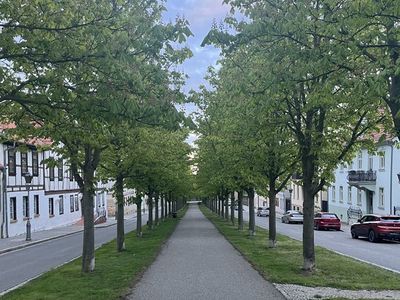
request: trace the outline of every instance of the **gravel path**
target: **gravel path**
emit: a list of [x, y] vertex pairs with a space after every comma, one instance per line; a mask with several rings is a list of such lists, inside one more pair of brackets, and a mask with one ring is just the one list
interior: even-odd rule
[[288, 299], [295, 300], [324, 299], [340, 298], [351, 299], [400, 299], [400, 291], [379, 291], [357, 290], [358, 291], [350, 290], [342, 290], [333, 288], [323, 287], [318, 287], [314, 288], [290, 284], [274, 284]]
[[281, 293], [270, 283], [265, 280], [225, 239], [203, 215], [195, 204], [190, 206], [188, 211], [165, 246], [156, 260], [146, 272], [136, 286], [127, 297], [127, 299], [148, 300], [169, 299], [173, 300], [202, 299], [224, 299], [235, 300], [250, 299], [254, 300], [263, 299], [285, 299]]

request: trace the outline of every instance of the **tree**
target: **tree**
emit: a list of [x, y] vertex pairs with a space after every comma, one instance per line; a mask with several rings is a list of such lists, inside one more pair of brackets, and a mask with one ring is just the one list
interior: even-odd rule
[[338, 1], [334, 1], [337, 5], [329, 5], [319, 1], [303, 0], [295, 3], [287, 1], [244, 1], [226, 1], [248, 17], [240, 22], [233, 17], [227, 18], [227, 22], [238, 34], [232, 35], [215, 27], [209, 34], [206, 40], [211, 41], [221, 46], [226, 57], [239, 47], [246, 45], [247, 54], [258, 58], [258, 63], [266, 72], [259, 72], [259, 82], [263, 83], [260, 91], [272, 103], [279, 103], [278, 110], [288, 116], [286, 126], [292, 133], [296, 141], [301, 173], [303, 177], [304, 209], [303, 244], [304, 270], [313, 271], [315, 263], [313, 221], [314, 213], [314, 197], [332, 177], [332, 171], [339, 162], [348, 160], [361, 138], [366, 139], [369, 131], [376, 130], [376, 126], [384, 120], [384, 113], [376, 111], [382, 105], [377, 98], [366, 92], [368, 87], [354, 76], [352, 72], [339, 62], [346, 57], [341, 45], [328, 34], [335, 31], [336, 20], [341, 17], [341, 9], [331, 9], [342, 5]]
[[156, 1], [135, 2], [129, 1], [71, 1], [56, 2], [43, 0], [39, 5], [17, 1], [1, 1], [2, 22], [0, 38], [3, 42], [0, 56], [6, 63], [0, 67], [5, 82], [0, 97], [0, 103], [13, 115], [6, 115], [6, 121], [11, 120], [19, 124], [19, 128], [27, 129], [29, 124], [34, 126], [22, 134], [50, 137], [61, 154], [70, 161], [71, 168], [83, 195], [84, 233], [82, 272], [94, 271], [95, 262], [94, 255], [93, 196], [96, 181], [95, 172], [100, 162], [102, 152], [108, 147], [109, 135], [107, 126], [124, 118], [135, 124], [144, 122], [153, 123], [164, 117], [164, 111], [172, 108], [172, 102], [180, 100], [178, 91], [181, 78], [179, 73], [170, 71], [171, 64], [178, 63], [190, 54], [186, 48], [175, 50], [172, 43], [183, 41], [190, 33], [185, 20], [177, 20], [177, 24], [164, 24], [159, 21], [164, 7]]

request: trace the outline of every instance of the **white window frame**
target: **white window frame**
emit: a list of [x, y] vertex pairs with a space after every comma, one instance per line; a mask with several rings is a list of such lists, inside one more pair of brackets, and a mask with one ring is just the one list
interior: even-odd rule
[[25, 219], [30, 217], [30, 206], [29, 208], [30, 204], [29, 197], [27, 196], [23, 196], [23, 216]]
[[380, 208], [384, 208], [384, 188], [382, 187], [379, 188], [378, 200], [379, 206]]
[[383, 151], [382, 151], [380, 156], [379, 157], [379, 168], [380, 170], [384, 170], [385, 168], [385, 160], [386, 156], [385, 153], [387, 152]]
[[347, 203], [351, 205], [352, 205], [352, 190], [351, 186], [348, 186], [348, 196]]
[[40, 214], [40, 200], [39, 195], [34, 195], [33, 200], [34, 198], [34, 214], [35, 216], [39, 216]]
[[371, 155], [369, 155], [368, 158], [368, 170], [373, 170], [374, 166], [373, 160], [373, 156]]
[[360, 206], [362, 205], [362, 193], [360, 189], [357, 189], [357, 205]]
[[59, 198], [59, 215], [63, 215], [64, 213], [64, 199], [63, 195], [60, 195]]
[[363, 166], [362, 165], [362, 161], [363, 157], [361, 156], [363, 156], [361, 150], [358, 154], [357, 161], [357, 165], [359, 170], [361, 170]]
[[339, 189], [339, 202], [342, 203], [343, 203], [343, 186], [340, 186]]
[[332, 186], [332, 202], [336, 202], [336, 191], [335, 186]]

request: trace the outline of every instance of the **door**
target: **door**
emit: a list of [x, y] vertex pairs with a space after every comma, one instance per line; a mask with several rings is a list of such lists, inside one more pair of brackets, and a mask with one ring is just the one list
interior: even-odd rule
[[373, 192], [369, 191], [367, 191], [366, 194], [366, 210], [367, 214], [372, 214], [373, 212]]
[[291, 210], [291, 199], [286, 199], [286, 202], [285, 211]]
[[328, 205], [328, 201], [322, 200], [321, 204], [321, 208], [322, 212], [328, 212], [329, 210]]

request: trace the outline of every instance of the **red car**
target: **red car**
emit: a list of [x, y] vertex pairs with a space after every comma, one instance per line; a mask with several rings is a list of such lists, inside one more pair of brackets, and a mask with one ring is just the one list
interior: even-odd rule
[[338, 218], [336, 214], [327, 212], [321, 212], [316, 214], [315, 213], [314, 222], [314, 227], [316, 230], [327, 229], [333, 229], [339, 231], [340, 231], [341, 227], [341, 222], [339, 218]]
[[351, 236], [355, 239], [361, 236], [368, 237], [369, 242], [377, 242], [383, 239], [396, 239], [400, 240], [400, 216], [382, 216], [373, 214], [365, 215], [356, 223], [351, 226]]

